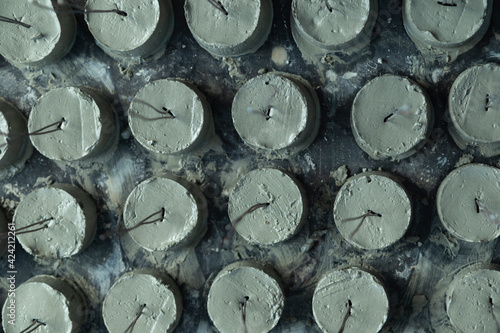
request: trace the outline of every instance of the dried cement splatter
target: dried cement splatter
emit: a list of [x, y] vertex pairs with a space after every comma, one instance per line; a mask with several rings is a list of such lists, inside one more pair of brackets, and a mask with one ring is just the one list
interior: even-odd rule
[[464, 154], [464, 155], [460, 157], [460, 158], [455, 165], [455, 168], [457, 168], [459, 167], [473, 162], [474, 158], [473, 155], [469, 154]]
[[330, 178], [333, 178], [335, 181], [335, 185], [338, 186], [342, 186], [346, 181], [347, 180], [349, 171], [346, 165], [341, 165], [337, 170], [333, 171], [330, 172]]
[[289, 62], [287, 50], [283, 47], [281, 46], [277, 46], [272, 49], [271, 59], [277, 66], [282, 67], [288, 64]]

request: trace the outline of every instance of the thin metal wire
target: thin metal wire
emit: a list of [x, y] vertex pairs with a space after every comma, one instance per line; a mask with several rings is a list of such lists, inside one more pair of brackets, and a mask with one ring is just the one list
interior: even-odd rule
[[31, 25], [25, 23], [20, 21], [3, 16], [0, 16], [0, 21], [3, 22], [17, 24], [27, 28], [31, 28]]
[[[38, 231], [44, 229], [48, 227], [48, 224], [38, 228], [30, 230], [26, 230], [28, 229], [38, 225], [41, 225], [50, 221], [54, 219], [52, 218], [48, 218], [28, 225], [18, 229], [16, 229], [16, 235], [18, 235], [30, 233]], [[1, 232], [0, 237], [7, 237], [8, 233], [2, 233]]]
[[[1, 145], [0, 144], [0, 148], [6, 146], [10, 143], [25, 137], [28, 136], [32, 136], [43, 135], [55, 132], [59, 130], [61, 130], [61, 126], [64, 122], [65, 120], [63, 117], [61, 120], [53, 123], [30, 133], [25, 133], [21, 134], [14, 138]], [[57, 125], [56, 129], [45, 131], [45, 130], [51, 127]], [[6, 133], [0, 132], [0, 135], [7, 136], [9, 135]]]
[[51, 7], [43, 5], [37, 2], [32, 3], [38, 7], [44, 9], [53, 11], [60, 14], [71, 13], [79, 14], [98, 13], [115, 13], [121, 16], [127, 16], [127, 12], [117, 9], [110, 9], [98, 10], [86, 9], [83, 7], [79, 6], [75, 4], [70, 4], [68, 5], [72, 8], [69, 10], [63, 10], [58, 8], [58, 9]]
[[345, 222], [352, 221], [356, 220], [361, 219], [361, 221], [353, 232], [351, 233], [350, 238], [352, 238], [359, 230], [367, 217], [382, 217], [382, 215], [374, 212], [372, 210], [368, 210], [368, 212], [367, 213], [357, 217], [345, 219], [341, 220], [341, 222]]
[[[165, 210], [163, 207], [162, 209], [150, 215], [139, 222], [134, 226], [129, 228], [124, 229], [120, 230], [123, 232], [127, 232], [135, 229], [141, 226], [155, 223], [163, 220], [165, 216]], [[161, 214], [161, 217], [158, 218], [150, 221], [148, 221], [149, 219], [158, 214]]]
[[229, 14], [220, 1], [216, 0], [207, 0], [208, 2], [223, 13], [227, 16]]
[[239, 306], [242, 316], [242, 320], [244, 327], [244, 333], [246, 333], [248, 332], [247, 328], [246, 319], [246, 308], [249, 297], [247, 296], [245, 296], [243, 302], [241, 302], [240, 301]]
[[140, 308], [140, 309], [136, 317], [133, 321], [127, 328], [124, 332], [125, 333], [132, 333], [135, 326], [138, 320], [141, 316], [143, 313], [143, 311], [146, 306], [146, 304], [143, 304]]
[[325, 4], [327, 8], [330, 12], [333, 12], [333, 8], [330, 6], [329, 1], [330, 0], [325, 0]]
[[150, 121], [164, 119], [174, 119], [176, 118], [174, 114], [171, 111], [164, 107], [163, 110], [160, 110], [151, 104], [145, 101], [141, 100], [136, 100], [135, 102], [146, 105], [154, 110], [158, 113], [162, 115], [161, 117], [149, 118], [142, 115], [136, 112], [135, 115], [142, 119]]
[[42, 322], [37, 319], [33, 319], [31, 325], [21, 331], [20, 333], [29, 333], [33, 332], [37, 329], [42, 326], [46, 326], [46, 324]]

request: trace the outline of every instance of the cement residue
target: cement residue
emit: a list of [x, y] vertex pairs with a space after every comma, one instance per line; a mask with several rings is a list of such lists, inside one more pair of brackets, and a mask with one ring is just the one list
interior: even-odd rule
[[53, 184], [55, 181], [52, 175], [50, 175], [46, 177], [38, 177], [35, 182], [33, 186], [34, 188], [45, 187], [46, 187]]
[[281, 46], [275, 46], [272, 50], [271, 56], [271, 60], [279, 67], [283, 67], [289, 64], [289, 59], [288, 55], [287, 50], [285, 47]]
[[452, 68], [450, 64], [442, 64], [436, 65], [434, 58], [430, 58], [410, 55], [406, 57], [406, 64], [410, 67], [409, 71], [414, 79], [425, 88], [427, 88], [435, 84], [439, 83], [443, 84], [443, 78], [451, 72]]
[[[18, 204], [20, 202], [16, 200], [12, 200], [4, 197], [1, 197], [0, 200], [1, 205], [3, 208], [3, 209], [8, 211], [9, 212], [13, 211]], [[11, 214], [7, 214], [10, 216], [14, 215], [13, 214], [12, 212]]]
[[[191, 79], [207, 94], [215, 112], [216, 130], [223, 139], [213, 151], [203, 149], [193, 155], [163, 160], [140, 150], [123, 127], [123, 136], [115, 152], [94, 163], [54, 163], [35, 153], [22, 174], [2, 183], [0, 201], [11, 215], [21, 195], [31, 192], [36, 177], [52, 175], [54, 180], [71, 182], [91, 193], [99, 207], [99, 234], [116, 228], [127, 196], [138, 183], [152, 176], [167, 173], [174, 173], [200, 185], [208, 200], [210, 208], [209, 230], [197, 247], [167, 253], [132, 255], [129, 246], [121, 247], [123, 235], [107, 239], [96, 238], [88, 249], [68, 260], [49, 261], [36, 259], [19, 248], [16, 254], [19, 282], [38, 272], [68, 276], [82, 285], [91, 305], [91, 312], [83, 332], [104, 331], [101, 315], [102, 300], [115, 278], [131, 268], [154, 267], [171, 274], [181, 287], [187, 308], [177, 332], [215, 332], [216, 328], [207, 316], [205, 282], [211, 274], [215, 275], [223, 266], [242, 258], [270, 262], [282, 277], [288, 292], [283, 316], [275, 330], [299, 333], [319, 330], [312, 319], [310, 300], [317, 282], [324, 273], [343, 264], [373, 265], [389, 282], [391, 305], [390, 319], [382, 331], [407, 332], [438, 332], [440, 327], [431, 317], [437, 312], [428, 304], [416, 315], [410, 307], [414, 295], [426, 295], [430, 303], [437, 282], [456, 267], [475, 260], [486, 262], [497, 259], [495, 242], [472, 244], [459, 241], [445, 230], [433, 210], [435, 189], [462, 153], [450, 141], [442, 120], [443, 98], [458, 72], [477, 60], [498, 58], [498, 43], [494, 36], [450, 66], [435, 63], [433, 58], [411, 55], [416, 50], [401, 28], [401, 1], [391, 0], [380, 3], [380, 17], [370, 46], [351, 56], [330, 53], [329, 59], [337, 57], [337, 62], [314, 67], [304, 63], [290, 36], [290, 1], [274, 2], [276, 13], [272, 36], [258, 54], [235, 60], [240, 64], [240, 72], [248, 74], [278, 66], [272, 60], [272, 47], [285, 45], [289, 61], [285, 69], [309, 78], [322, 98], [321, 114], [325, 116], [319, 138], [302, 154], [291, 156], [251, 151], [237, 136], [231, 123], [229, 108], [233, 96], [241, 83], [229, 77], [227, 68], [221, 68], [221, 60], [215, 59], [197, 45], [184, 24], [176, 24], [175, 43], [167, 47], [166, 55], [159, 60], [128, 67], [135, 72], [131, 79], [121, 74], [116, 61], [105, 54], [84, 30], [78, 31], [78, 45], [55, 65], [36, 70], [17, 70], [0, 58], [0, 75], [5, 84], [0, 87], [3, 96], [27, 114], [40, 94], [61, 86], [95, 86], [111, 99], [125, 125], [126, 111], [134, 94], [149, 80], [179, 76]], [[348, 125], [349, 107], [355, 94], [367, 80], [388, 72], [405, 73], [414, 78], [429, 91], [439, 116], [436, 131], [420, 153], [398, 163], [372, 161], [357, 148]], [[380, 166], [406, 178], [419, 206], [425, 195], [426, 205], [415, 211], [418, 223], [412, 224], [407, 234], [402, 240], [383, 250], [363, 251], [345, 242], [332, 221], [333, 200], [338, 188], [328, 173], [346, 163], [354, 173], [364, 168], [376, 170]], [[311, 201], [311, 210], [308, 221], [298, 234], [277, 246], [266, 247], [251, 245], [228, 228], [227, 203], [229, 191], [240, 178], [251, 170], [269, 166], [282, 167], [295, 175], [304, 183]], [[482, 158], [487, 163], [496, 164], [499, 160]], [[228, 245], [220, 245], [224, 238], [229, 240]], [[175, 13], [184, 14], [179, 6]], [[311, 156], [312, 165], [304, 156]]]
[[[96, 256], [89, 252], [85, 252], [69, 261], [53, 261], [45, 262], [37, 261], [37, 265], [44, 268], [42, 270], [65, 278], [74, 282], [83, 293], [86, 299], [90, 316], [86, 318], [84, 325], [83, 330], [88, 332], [92, 332], [95, 322], [101, 320], [94, 316], [101, 315], [102, 307], [102, 300], [117, 277], [126, 269], [126, 265], [123, 260], [123, 255], [121, 250], [119, 244], [115, 242], [106, 247], [107, 255], [106, 259], [100, 256]], [[92, 246], [99, 247], [103, 245], [100, 241], [95, 241]]]
[[[5, 215], [1, 209], [0, 210], [0, 235], [3, 235], [0, 239], [0, 257], [4, 255], [8, 247], [9, 239], [9, 228], [8, 223], [11, 221], [8, 221]], [[10, 252], [12, 253], [13, 247], [12, 240], [11, 238]]]
[[223, 68], [226, 67], [228, 72], [229, 76], [237, 82], [241, 84], [243, 84], [245, 80], [245, 75], [241, 70], [241, 64], [237, 59], [229, 57], [222, 57], [221, 61], [221, 65]]
[[111, 76], [111, 67], [101, 59], [97, 59], [93, 57], [86, 57], [69, 54], [68, 56], [58, 61], [57, 65], [51, 66], [47, 66], [41, 69], [22, 69], [22, 75], [27, 79], [27, 92], [23, 94], [21, 101], [23, 110], [30, 110], [40, 96], [45, 93], [56, 88], [67, 86], [72, 86], [76, 76], [79, 86], [95, 87], [95, 83], [94, 78], [99, 76], [101, 88], [111, 94], [116, 92], [115, 83]]
[[347, 180], [349, 171], [346, 165], [343, 165], [334, 171], [331, 171], [330, 174], [330, 178], [333, 178], [335, 181], [335, 185], [338, 186], [342, 186], [346, 181]]
[[205, 141], [193, 151], [188, 154], [172, 154], [174, 155], [157, 154], [141, 149], [148, 161], [148, 167], [152, 173], [156, 175], [160, 173], [173, 173], [180, 176], [193, 183], [202, 183], [206, 177], [206, 171], [201, 166], [202, 160], [209, 157], [211, 155], [216, 156], [219, 154], [224, 154], [223, 143], [221, 139], [217, 134], [211, 133], [211, 135], [205, 137]]
[[472, 163], [474, 159], [474, 156], [470, 154], [463, 154], [456, 163], [455, 166], [455, 168], [461, 167], [461, 166]]
[[168, 272], [177, 283], [185, 285], [190, 289], [200, 289], [204, 284], [206, 279], [204, 275], [194, 249], [196, 243], [189, 246], [168, 251], [158, 251], [150, 252], [143, 249], [134, 241], [133, 241], [128, 233], [122, 233], [119, 239], [124, 253], [128, 259], [132, 267], [143, 268], [154, 268], [160, 271]]
[[118, 147], [118, 135], [113, 145], [108, 151], [87, 160], [83, 161], [70, 162], [54, 161], [55, 165], [61, 170], [69, 174], [72, 183], [77, 184], [91, 195], [96, 202], [104, 202], [105, 206], [114, 211], [121, 211], [126, 198], [135, 185], [137, 174], [144, 172], [144, 165], [132, 157], [133, 152], [128, 149], [122, 149]]
[[234, 160], [230, 162], [230, 167], [225, 171], [221, 171], [220, 175], [221, 183], [223, 189], [221, 194], [226, 197], [230, 197], [229, 196], [233, 188], [236, 184], [243, 176], [249, 172], [249, 165], [251, 161], [251, 157], [243, 158], [242, 159]]

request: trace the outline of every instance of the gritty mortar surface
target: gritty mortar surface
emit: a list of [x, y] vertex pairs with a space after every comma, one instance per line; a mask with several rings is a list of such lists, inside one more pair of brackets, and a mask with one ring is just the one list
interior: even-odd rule
[[[72, 163], [54, 162], [35, 152], [21, 173], [0, 183], [0, 202], [10, 220], [19, 201], [33, 189], [55, 182], [73, 183], [89, 192], [97, 204], [99, 212], [97, 236], [86, 250], [69, 260], [53, 261], [36, 260], [18, 246], [16, 252], [17, 285], [39, 273], [57, 274], [73, 279], [84, 291], [90, 306], [89, 315], [82, 332], [106, 332], [102, 319], [101, 305], [105, 295], [116, 278], [131, 268], [162, 268], [180, 285], [185, 310], [176, 332], [209, 332], [214, 329], [206, 311], [207, 294], [214, 277], [225, 265], [241, 259], [259, 260], [272, 264], [283, 280], [287, 298], [282, 317], [274, 331], [320, 332], [312, 319], [311, 300], [315, 286], [324, 273], [343, 264], [370, 266], [382, 275], [391, 301], [388, 320], [381, 332], [432, 331], [434, 323], [430, 321], [429, 306], [412, 307], [415, 294], [430, 299], [435, 285], [441, 278], [470, 261], [500, 262], [500, 251], [495, 242], [467, 243], [458, 240], [444, 230], [435, 210], [435, 194], [440, 183], [464, 154], [454, 143], [448, 132], [445, 114], [447, 95], [453, 82], [460, 73], [472, 65], [498, 61], [500, 57], [500, 3], [495, 2], [491, 26], [477, 46], [451, 63], [443, 63], [431, 57], [423, 57], [404, 30], [399, 0], [380, 1], [379, 14], [370, 46], [350, 55], [331, 54], [316, 66], [304, 61], [289, 32], [290, 0], [274, 1], [274, 20], [270, 37], [255, 54], [228, 60], [215, 59], [198, 45], [188, 30], [183, 11], [184, 1], [174, 1], [175, 22], [174, 33], [160, 59], [138, 64], [119, 62], [106, 55], [94, 42], [81, 15], [76, 15], [78, 26], [76, 42], [70, 53], [56, 64], [37, 69], [18, 69], [0, 59], [0, 95], [15, 105], [27, 116], [38, 97], [52, 89], [65, 86], [92, 86], [108, 98], [118, 113], [121, 135], [117, 148], [101, 159]], [[310, 82], [320, 97], [322, 120], [317, 138], [307, 149], [287, 159], [279, 159], [272, 153], [257, 153], [243, 143], [233, 126], [230, 114], [232, 98], [242, 85], [259, 73], [283, 71], [301, 75]], [[399, 162], [371, 160], [357, 145], [351, 131], [349, 119], [352, 102], [359, 89], [372, 79], [383, 74], [408, 75], [428, 92], [436, 113], [436, 123], [425, 146], [415, 154]], [[126, 198], [138, 182], [164, 173], [174, 174], [198, 184], [207, 198], [209, 210], [207, 233], [197, 245], [167, 253], [133, 252], [126, 236], [98, 237], [118, 225]], [[194, 83], [206, 96], [213, 109], [216, 137], [203, 148], [187, 156], [168, 156], [154, 159], [134, 142], [127, 124], [127, 111], [134, 95], [151, 80], [178, 77]], [[345, 242], [333, 225], [333, 201], [339, 188], [329, 174], [345, 164], [350, 177], [365, 169], [389, 171], [405, 179], [404, 185], [413, 196], [415, 203], [415, 219], [403, 239], [388, 248], [377, 251], [358, 250]], [[304, 186], [311, 206], [307, 223], [296, 236], [276, 247], [260, 247], [252, 245], [230, 232], [227, 204], [230, 190], [245, 173], [260, 167], [280, 167], [294, 174]], [[464, 152], [474, 156], [474, 162], [497, 165], [499, 158], [484, 158], [471, 149]], [[278, 47], [286, 54], [285, 61], [273, 61], [272, 50]], [[7, 272], [3, 270], [1, 282], [0, 296], [5, 294]], [[223, 239], [229, 239], [229, 245], [224, 245]]]

